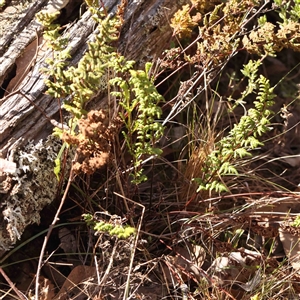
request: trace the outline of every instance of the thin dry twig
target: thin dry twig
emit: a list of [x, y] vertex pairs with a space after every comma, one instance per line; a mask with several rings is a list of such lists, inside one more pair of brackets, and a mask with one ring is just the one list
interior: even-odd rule
[[0, 272], [1, 274], [10, 286], [15, 292], [19, 298], [21, 300], [27, 300], [27, 297], [20, 292], [13, 283], [10, 279], [6, 274], [2, 268], [1, 266], [0, 268]]
[[[44, 240], [43, 245], [41, 250], [37, 269], [36, 276], [35, 297], [36, 300], [38, 300], [39, 290], [39, 281], [41, 269], [43, 265], [43, 259], [46, 248], [48, 242], [53, 229], [56, 223], [59, 219], [59, 216], [67, 196], [72, 182], [73, 182], [74, 178], [74, 173], [72, 167], [69, 176], [67, 185], [62, 198], [60, 204], [54, 217], [52, 222], [49, 227], [48, 232]], [[77, 160], [77, 155], [76, 153], [73, 162]]]
[[131, 255], [130, 263], [127, 277], [126, 288], [124, 293], [123, 300], [130, 299], [129, 294], [128, 296], [130, 285], [130, 278], [133, 266], [134, 259], [135, 253], [137, 246], [138, 241], [144, 216], [145, 210], [145, 206], [130, 199], [115, 192], [113, 193], [117, 195], [118, 196], [123, 198], [123, 199], [128, 201], [132, 203], [141, 207], [142, 209], [142, 213], [139, 220], [137, 229], [137, 233], [136, 233], [134, 242], [132, 250]]

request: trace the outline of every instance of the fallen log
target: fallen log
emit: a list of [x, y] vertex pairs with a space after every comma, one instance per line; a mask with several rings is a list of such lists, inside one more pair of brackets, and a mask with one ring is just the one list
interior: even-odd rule
[[[12, 247], [21, 236], [27, 225], [40, 222], [39, 212], [55, 198], [57, 187], [57, 180], [53, 172], [54, 161], [60, 148], [60, 142], [51, 136], [53, 126], [51, 120], [59, 120], [60, 102], [46, 94], [45, 75], [41, 73], [40, 69], [47, 66], [45, 60], [51, 55], [51, 51], [47, 50], [43, 38], [43, 27], [35, 18], [36, 13], [42, 10], [49, 12], [60, 10], [62, 15], [58, 20], [64, 28], [64, 35], [68, 37], [72, 57], [69, 64], [76, 65], [87, 49], [87, 42], [93, 39], [96, 31], [95, 23], [90, 13], [82, 1], [74, 0], [54, 0], [50, 1], [41, 0], [26, 2], [25, 8], [17, 13], [15, 18], [4, 24], [9, 12], [14, 6], [14, 1], [7, 3], [0, 13], [0, 30], [4, 33], [0, 40], [0, 155], [0, 188], [1, 206], [0, 229], [0, 249], [7, 250]], [[172, 31], [167, 22], [184, 1], [160, 0], [129, 0], [124, 17], [124, 23], [118, 45], [118, 49], [126, 58], [135, 60], [138, 67], [142, 68], [145, 62], [155, 60], [167, 46], [172, 35]], [[108, 13], [115, 13], [119, 1], [114, 0], [103, 1]], [[9, 173], [3, 166], [3, 161], [16, 163], [16, 171]], [[94, 109], [107, 106], [105, 94], [102, 99], [93, 104]]]

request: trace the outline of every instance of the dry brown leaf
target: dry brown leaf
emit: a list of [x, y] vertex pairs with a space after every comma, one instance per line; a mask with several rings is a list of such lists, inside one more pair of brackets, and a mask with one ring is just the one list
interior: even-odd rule
[[37, 41], [35, 40], [29, 44], [25, 49], [24, 53], [16, 59], [16, 73], [15, 77], [11, 79], [6, 89], [6, 91], [5, 95], [6, 95], [15, 90], [16, 90], [24, 77], [29, 71], [31, 66], [30, 65], [32, 62], [37, 50]]
[[42, 283], [40, 284], [40, 288], [39, 299], [42, 300], [50, 300], [54, 299], [55, 295], [54, 290], [55, 288], [53, 284], [49, 279], [45, 278], [40, 278], [43, 279]]
[[184, 282], [188, 279], [186, 274], [190, 274], [197, 279], [201, 278], [201, 273], [200, 269], [203, 264], [205, 260], [206, 254], [205, 250], [199, 245], [195, 245], [189, 244], [188, 247], [190, 248], [179, 247], [179, 246], [174, 249], [174, 251], [176, 254], [175, 256], [169, 255], [166, 256], [166, 265], [163, 265], [163, 270], [168, 282], [171, 284], [172, 282], [172, 271], [175, 271], [177, 275], [180, 275]]
[[[261, 262], [262, 257], [260, 253], [253, 251], [243, 249], [243, 251], [236, 252], [232, 252], [228, 255], [219, 257], [215, 259], [208, 271], [208, 272], [219, 285], [222, 285], [229, 282], [238, 282], [251, 285], [251, 281], [256, 275], [257, 267]], [[259, 278], [255, 280], [256, 285], [259, 281], [260, 276]]]
[[300, 252], [299, 235], [297, 234], [293, 234], [287, 231], [282, 228], [279, 228], [279, 237], [284, 249], [284, 251], [290, 262], [292, 266], [295, 270], [299, 270], [300, 268]]
[[64, 300], [68, 299], [68, 291], [77, 286], [81, 283], [89, 278], [94, 276], [96, 273], [96, 268], [91, 266], [87, 266], [79, 265], [74, 268], [66, 279], [63, 285], [58, 293], [54, 299], [55, 300]]
[[6, 89], [5, 96], [14, 91], [17, 90], [20, 85], [27, 74], [29, 73], [35, 62], [36, 61], [40, 59], [44, 54], [44, 53], [47, 49], [47, 45], [43, 42], [43, 38], [39, 36], [38, 44], [36, 39], [29, 44], [25, 49], [24, 53], [16, 59], [16, 73], [15, 77], [11, 79]]

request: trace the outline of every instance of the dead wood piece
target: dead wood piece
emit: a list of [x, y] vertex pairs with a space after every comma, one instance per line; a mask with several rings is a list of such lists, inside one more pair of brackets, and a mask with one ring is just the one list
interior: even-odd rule
[[25, 47], [35, 38], [36, 32], [40, 33], [42, 29], [41, 23], [39, 25], [34, 19], [35, 14], [39, 11], [46, 1], [44, 0], [40, 0], [38, 1], [33, 1], [32, 5], [25, 9], [23, 13], [16, 11], [15, 16], [18, 19], [14, 19], [10, 22], [6, 22], [5, 11], [0, 13], [2, 22], [8, 27], [2, 28], [4, 34], [0, 40], [0, 84], [2, 84], [5, 74], [9, 67], [15, 62], [16, 58], [20, 56]]
[[[60, 104], [63, 100], [58, 101], [45, 94], [46, 88], [44, 83], [45, 75], [41, 74], [40, 69], [47, 66], [44, 60], [52, 54], [48, 51], [34, 59], [29, 66], [30, 71], [19, 84], [15, 91], [0, 99], [0, 155], [3, 159], [11, 157], [17, 165], [17, 172], [13, 176], [12, 186], [7, 194], [1, 194], [0, 239], [0, 249], [10, 249], [21, 236], [27, 225], [39, 221], [39, 213], [43, 207], [53, 201], [56, 194], [57, 180], [53, 173], [54, 161], [60, 148], [60, 143], [51, 137], [53, 126], [50, 121], [51, 117], [58, 120], [58, 113], [61, 108]], [[172, 34], [167, 21], [172, 15], [186, 0], [180, 4], [176, 1], [168, 0], [130, 0], [126, 9], [124, 26], [122, 30], [119, 42], [119, 51], [128, 58], [136, 60], [136, 67], [143, 68], [145, 61], [152, 61], [161, 55], [162, 50], [166, 47]], [[0, 48], [5, 53], [0, 59], [0, 84], [9, 77], [9, 72], [13, 67], [17, 59], [31, 42], [42, 34], [42, 27], [33, 17], [46, 1], [36, 1], [36, 5], [31, 6], [32, 11], [28, 12], [15, 28], [14, 38], [4, 37], [6, 47]], [[86, 11], [78, 20], [69, 25], [64, 34], [69, 37], [69, 46], [72, 57], [69, 65], [76, 65], [87, 49], [87, 41], [93, 40], [97, 28], [90, 12]], [[110, 0], [104, 2], [108, 13], [114, 13], [120, 1]], [[98, 99], [93, 106], [94, 110], [107, 106], [105, 94], [103, 99]], [[72, 5], [72, 0], [65, 6]]]

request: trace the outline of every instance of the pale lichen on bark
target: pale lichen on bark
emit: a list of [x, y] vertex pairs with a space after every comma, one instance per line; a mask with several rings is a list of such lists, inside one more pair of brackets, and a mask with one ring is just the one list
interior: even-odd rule
[[2, 36], [6, 33], [13, 30], [13, 28], [17, 21], [22, 19], [25, 13], [32, 3], [36, 1], [32, 0], [24, 0], [22, 1], [12, 1], [10, 5], [2, 10], [1, 12], [0, 10], [0, 36]]
[[34, 223], [39, 223], [40, 219], [40, 212], [46, 205], [51, 203], [55, 197], [57, 190], [58, 182], [53, 171], [54, 167], [54, 163], [61, 146], [61, 141], [50, 135], [46, 141], [40, 140], [38, 143], [30, 142], [22, 149], [15, 152], [14, 159], [17, 165], [17, 169], [15, 173], [11, 175], [7, 175], [11, 180], [11, 186], [7, 194], [2, 194], [1, 204], [2, 208], [2, 219], [0, 223], [0, 250], [8, 250], [20, 238], [27, 225]]
[[[17, 166], [17, 172], [13, 175], [7, 174], [5, 178], [0, 178], [1, 215], [0, 220], [0, 249], [6, 250], [12, 247], [21, 236], [27, 225], [40, 221], [40, 212], [45, 206], [53, 201], [56, 195], [58, 183], [53, 171], [54, 163], [62, 143], [51, 136], [52, 126], [38, 111], [31, 102], [40, 108], [49, 118], [55, 118], [60, 108], [55, 99], [46, 95], [42, 76], [37, 73], [38, 65], [43, 62], [36, 62], [31, 75], [25, 77], [24, 82], [34, 81], [28, 90], [22, 90], [32, 102], [17, 94], [0, 100], [0, 150], [3, 154], [3, 159], [8, 159], [8, 152], [17, 141], [22, 140], [21, 147], [16, 149], [12, 157]], [[125, 24], [120, 37], [119, 51], [129, 59], [135, 59], [137, 67], [142, 68], [143, 62], [152, 61], [159, 56], [169, 42], [172, 33], [168, 28], [167, 18], [175, 12], [180, 6], [179, 2], [170, 0], [130, 0], [125, 15]], [[36, 36], [41, 30], [41, 25], [34, 23], [34, 17], [28, 17], [31, 10], [35, 14], [41, 10], [60, 10], [67, 4], [68, 0], [57, 0], [47, 1], [43, 0], [31, 1], [25, 1], [28, 5], [19, 17], [26, 16], [16, 32], [6, 32], [0, 39], [0, 51], [1, 49], [1, 40], [5, 41], [2, 51], [6, 61], [0, 61], [0, 83], [6, 78], [18, 55], [12, 59], [14, 53], [22, 51], [13, 43], [19, 41], [20, 37], [31, 34], [27, 39], [21, 39], [24, 43], [24, 49]], [[76, 65], [86, 50], [86, 42], [93, 39], [95, 24], [89, 13], [85, 12], [69, 29], [69, 34], [72, 63]], [[114, 12], [119, 1], [115, 0], [106, 0], [105, 4], [109, 13]], [[104, 108], [108, 101], [96, 98], [94, 109]], [[68, 161], [67, 166], [69, 169], [72, 163]], [[0, 21], [0, 30], [7, 31], [7, 29], [2, 29]], [[0, 12], [0, 16], [4, 16], [4, 11]], [[37, 142], [41, 137], [45, 140]], [[5, 194], [1, 193], [1, 189], [5, 190]], [[36, 141], [27, 143], [31, 139]], [[9, 66], [6, 65], [10, 58]]]

